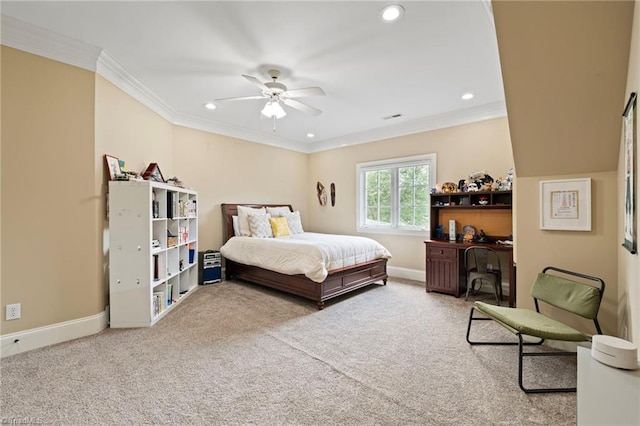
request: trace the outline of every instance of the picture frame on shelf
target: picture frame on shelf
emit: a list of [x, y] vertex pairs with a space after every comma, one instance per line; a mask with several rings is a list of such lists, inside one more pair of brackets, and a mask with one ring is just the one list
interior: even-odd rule
[[142, 177], [146, 180], [154, 181], [159, 182], [165, 182], [163, 176], [157, 163], [150, 163], [149, 165], [142, 174]]
[[545, 230], [591, 231], [591, 178], [582, 178], [580, 179], [548, 180], [540, 182], [540, 229]]
[[120, 166], [120, 161], [117, 157], [110, 155], [106, 154], [104, 155], [105, 163], [109, 176], [109, 180], [115, 180], [124, 175]]
[[635, 121], [636, 97], [636, 92], [632, 92], [626, 105], [623, 114], [624, 161], [624, 178], [625, 204], [623, 220], [623, 228], [624, 240], [622, 246], [626, 248], [631, 254], [637, 254], [636, 239], [636, 199], [635, 195], [636, 165], [635, 147], [636, 143], [636, 129]]

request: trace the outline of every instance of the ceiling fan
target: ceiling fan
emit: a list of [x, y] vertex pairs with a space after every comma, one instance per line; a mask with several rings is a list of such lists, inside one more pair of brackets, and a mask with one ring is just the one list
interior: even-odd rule
[[266, 104], [261, 113], [267, 117], [276, 119], [284, 117], [286, 113], [280, 105], [280, 101], [290, 107], [315, 116], [319, 115], [322, 111], [299, 101], [293, 98], [312, 96], [321, 96], [326, 94], [320, 87], [312, 87], [288, 90], [287, 86], [277, 81], [281, 73], [279, 70], [272, 69], [267, 72], [273, 81], [262, 83], [255, 77], [247, 75], [241, 75], [247, 80], [261, 89], [262, 95], [216, 99], [216, 101], [228, 101], [258, 99], [268, 99]]

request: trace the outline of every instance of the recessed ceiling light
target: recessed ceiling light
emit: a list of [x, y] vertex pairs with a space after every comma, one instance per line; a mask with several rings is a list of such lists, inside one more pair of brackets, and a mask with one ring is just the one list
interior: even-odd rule
[[314, 138], [315, 135], [312, 133], [307, 133], [307, 138]]
[[212, 110], [216, 109], [216, 105], [212, 102], [208, 102], [204, 104], [204, 107], [210, 110]]
[[461, 99], [465, 100], [469, 100], [475, 97], [473, 93], [466, 93], [461, 96]]
[[380, 12], [380, 16], [383, 22], [393, 22], [399, 20], [403, 16], [404, 12], [404, 8], [399, 5], [393, 4], [384, 7]]

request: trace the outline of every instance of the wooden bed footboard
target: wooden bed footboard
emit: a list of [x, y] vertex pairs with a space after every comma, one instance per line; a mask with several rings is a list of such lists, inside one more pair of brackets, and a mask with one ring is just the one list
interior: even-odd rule
[[316, 301], [319, 309], [323, 309], [325, 301], [365, 286], [382, 281], [382, 285], [386, 285], [388, 277], [386, 270], [387, 259], [380, 259], [329, 272], [327, 277], [322, 283], [314, 282], [302, 274], [294, 275], [287, 275], [257, 267], [238, 263], [226, 259], [226, 279], [236, 278], [263, 285], [275, 289]]

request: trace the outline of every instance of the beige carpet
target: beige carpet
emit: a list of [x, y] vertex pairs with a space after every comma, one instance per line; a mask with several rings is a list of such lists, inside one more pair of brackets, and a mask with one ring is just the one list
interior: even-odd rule
[[[14, 418], [49, 424], [139, 424], [370, 425], [551, 425], [576, 424], [576, 394], [525, 395], [517, 386], [517, 349], [513, 347], [469, 347], [464, 338], [471, 301], [428, 292], [419, 284], [391, 280], [387, 286], [373, 286], [329, 302], [324, 310], [318, 311], [313, 302], [242, 282], [228, 282], [201, 287], [152, 329], [109, 329], [90, 337], [2, 359], [0, 415], [3, 421]], [[575, 363], [551, 364], [549, 359], [539, 359], [529, 366], [552, 377], [568, 371], [562, 381], [575, 383]], [[508, 335], [494, 324], [482, 322], [479, 329], [483, 335]]]

